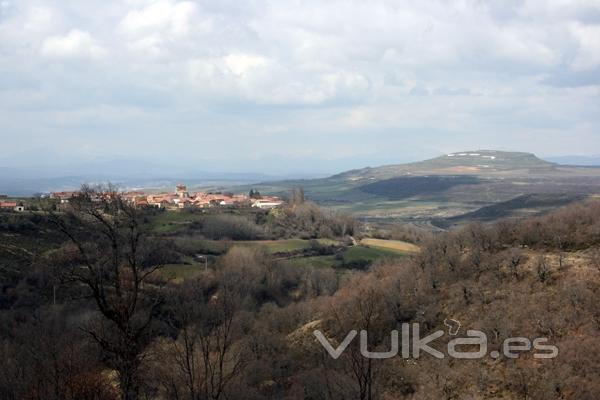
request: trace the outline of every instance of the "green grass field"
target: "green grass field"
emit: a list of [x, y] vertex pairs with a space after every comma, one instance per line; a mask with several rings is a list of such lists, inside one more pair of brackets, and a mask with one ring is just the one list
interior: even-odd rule
[[[262, 247], [266, 248], [267, 252], [272, 254], [299, 251], [310, 247], [310, 241], [302, 239], [263, 240], [245, 241], [220, 241], [186, 237], [185, 241], [191, 241], [198, 250], [198, 253], [203, 253], [220, 254], [225, 252], [230, 248], [234, 246], [241, 247]], [[328, 239], [318, 239], [318, 242], [323, 245], [334, 245], [338, 243], [337, 241]]]
[[275, 240], [253, 241], [237, 241], [232, 243], [236, 246], [247, 247], [265, 247], [269, 253], [293, 252], [294, 251], [302, 250], [309, 247], [310, 245], [308, 240], [296, 239], [286, 239], [282, 240]]
[[305, 267], [318, 267], [316, 268], [333, 267], [338, 265], [341, 263], [335, 259], [335, 256], [330, 255], [326, 256], [319, 256], [296, 258], [280, 261], [283, 265], [302, 268]]
[[328, 267], [341, 268], [346, 264], [360, 262], [364, 262], [371, 263], [377, 260], [386, 258], [397, 259], [405, 256], [410, 253], [379, 247], [370, 247], [359, 245], [350, 247], [343, 252], [341, 259], [333, 255], [296, 258], [280, 261], [285, 265], [299, 267]]
[[150, 230], [157, 234], [174, 232], [193, 222], [200, 221], [206, 216], [201, 213], [195, 213], [175, 211], [164, 211], [150, 217], [149, 220]]
[[203, 264], [169, 264], [164, 267], [160, 270], [160, 274], [163, 278], [168, 280], [179, 279], [184, 279], [192, 277], [198, 274], [204, 268]]

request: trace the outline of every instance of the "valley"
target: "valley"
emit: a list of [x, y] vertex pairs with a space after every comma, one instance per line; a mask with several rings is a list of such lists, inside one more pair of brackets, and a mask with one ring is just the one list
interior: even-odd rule
[[407, 222], [431, 229], [435, 229], [470, 220], [491, 220], [495, 218], [538, 214], [600, 192], [600, 167], [563, 166], [542, 160], [529, 153], [478, 150], [449, 154], [419, 162], [353, 170], [322, 179], [267, 182], [253, 186], [262, 192], [283, 195], [294, 187], [303, 187], [307, 197], [321, 205], [340, 211], [349, 213], [363, 221], [377, 225], [395, 221]]

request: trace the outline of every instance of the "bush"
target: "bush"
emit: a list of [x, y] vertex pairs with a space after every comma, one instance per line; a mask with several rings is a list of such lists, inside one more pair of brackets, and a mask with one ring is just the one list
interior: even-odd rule
[[206, 218], [202, 223], [201, 233], [207, 238], [215, 240], [227, 239], [238, 240], [256, 240], [265, 238], [265, 231], [259, 226], [245, 217], [230, 215], [214, 215]]
[[346, 215], [324, 210], [315, 204], [310, 202], [305, 202], [299, 205], [295, 205], [273, 212], [268, 225], [276, 237], [289, 237], [296, 236], [304, 239], [344, 237], [350, 235], [355, 235], [358, 230], [357, 223], [354, 219]]

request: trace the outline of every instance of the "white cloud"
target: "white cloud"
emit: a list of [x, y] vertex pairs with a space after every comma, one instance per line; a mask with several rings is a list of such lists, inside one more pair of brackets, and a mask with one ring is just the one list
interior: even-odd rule
[[363, 101], [371, 87], [370, 83], [364, 75], [343, 70], [333, 71], [308, 72], [283, 65], [277, 61], [258, 55], [242, 53], [232, 53], [222, 57], [206, 59], [196, 59], [189, 62], [188, 67], [188, 74], [191, 84], [206, 96], [228, 98], [237, 97], [241, 99], [263, 105], [270, 104], [319, 104], [332, 101]]
[[23, 29], [27, 32], [43, 32], [55, 26], [56, 22], [59, 18], [54, 10], [46, 6], [38, 6], [36, 5], [24, 10], [23, 21]]
[[105, 50], [96, 43], [88, 32], [75, 29], [64, 35], [51, 36], [45, 39], [42, 44], [41, 49], [41, 54], [48, 57], [65, 58], [89, 58], [96, 59], [101, 57], [105, 54]]
[[254, 55], [239, 53], [234, 53], [228, 55], [223, 58], [225, 64], [229, 69], [233, 73], [238, 76], [242, 76], [246, 74], [253, 69], [258, 68], [267, 64], [267, 60], [263, 57]]
[[586, 70], [595, 68], [600, 66], [600, 25], [596, 25], [592, 26], [576, 23], [571, 26], [573, 34], [577, 38], [579, 46], [576, 56], [572, 64], [573, 68], [577, 70]]
[[129, 12], [122, 21], [120, 25], [123, 30], [128, 33], [136, 33], [140, 31], [150, 31], [164, 28], [168, 25], [170, 20], [172, 7], [170, 2], [163, 1], [151, 4], [139, 10], [134, 10]]
[[[511, 132], [546, 132], [550, 124], [574, 137], [600, 131], [600, 7], [596, 0], [569, 1], [519, 0], [498, 2], [433, 0], [401, 3], [391, 0], [360, 2], [308, 0], [254, 1], [216, 0], [88, 0], [84, 2], [66, 2], [62, 0], [10, 1], [0, 21], [0, 115], [12, 133], [24, 132], [33, 135], [69, 127], [54, 125], [52, 115], [87, 115], [110, 106], [114, 113], [130, 108], [152, 117], [151, 124], [124, 113], [110, 128], [136, 138], [157, 137], [154, 147], [171, 146], [164, 131], [176, 131], [181, 139], [191, 141], [216, 140], [211, 133], [218, 132], [231, 138], [231, 155], [244, 154], [244, 147], [253, 146], [255, 137], [277, 130], [276, 138], [264, 144], [264, 151], [274, 153], [285, 147], [289, 154], [307, 143], [302, 135], [315, 135], [305, 152], [315, 155], [329, 153], [330, 144], [343, 138], [348, 152], [362, 153], [367, 150], [357, 137], [379, 135], [380, 141], [372, 141], [369, 153], [386, 152], [405, 141], [429, 149], [455, 146], [453, 139], [459, 133], [465, 142], [498, 144]], [[107, 118], [100, 113], [87, 124], [82, 117], [75, 132], [101, 144]], [[48, 59], [102, 59], [83, 68], [77, 63], [55, 63], [49, 68]], [[521, 142], [514, 133], [510, 142], [551, 147], [550, 143]], [[150, 141], [130, 139], [142, 148]], [[600, 145], [600, 137], [589, 146]]]
[[198, 21], [193, 21], [198, 9], [196, 3], [189, 1], [175, 1], [161, 0], [149, 4], [141, 8], [129, 11], [120, 22], [119, 27], [126, 35], [141, 35], [158, 32], [167, 31], [173, 35], [182, 36], [186, 35], [190, 30]]
[[[126, 45], [128, 50], [133, 51], [142, 56], [149, 56], [157, 60], [171, 58], [180, 46], [187, 47], [195, 47], [192, 41], [197, 39], [193, 34], [210, 32], [212, 28], [212, 22], [209, 18], [205, 18], [199, 11], [199, 7], [196, 2], [188, 1], [159, 0], [137, 4], [134, 9], [128, 11], [119, 21], [117, 30], [122, 37], [118, 38]], [[174, 61], [180, 61], [177, 57]]]

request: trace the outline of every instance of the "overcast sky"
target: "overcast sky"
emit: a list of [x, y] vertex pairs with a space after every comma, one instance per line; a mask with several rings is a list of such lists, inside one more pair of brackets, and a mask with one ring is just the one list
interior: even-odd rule
[[600, 1], [357, 1], [217, 0], [213, 1], [139, 0], [0, 0], [0, 166], [13, 166], [118, 159], [130, 159], [190, 165], [206, 170], [273, 172], [333, 171], [354, 167], [415, 160], [447, 152], [485, 148], [530, 151], [542, 156], [600, 153]]

